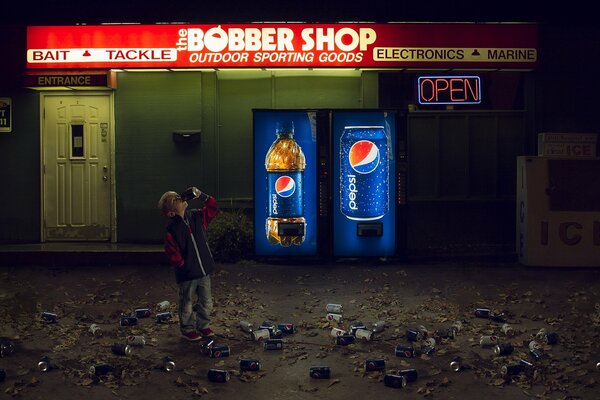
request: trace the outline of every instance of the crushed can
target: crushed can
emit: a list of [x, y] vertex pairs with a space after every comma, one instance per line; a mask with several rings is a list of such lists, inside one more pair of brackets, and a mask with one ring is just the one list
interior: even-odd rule
[[294, 334], [296, 331], [294, 324], [290, 323], [280, 323], [277, 325], [277, 329], [278, 329], [285, 335], [287, 335]]
[[149, 318], [151, 315], [151, 310], [148, 308], [139, 308], [134, 310], [134, 315], [138, 318]]
[[50, 358], [47, 356], [43, 356], [37, 364], [37, 366], [40, 371], [45, 372], [49, 371], [52, 367], [51, 363], [50, 362]]
[[261, 329], [251, 332], [251, 337], [252, 335], [253, 340], [257, 341], [269, 339], [270, 337], [270, 333], [268, 329]]
[[397, 357], [412, 358], [416, 357], [417, 353], [415, 349], [411, 346], [397, 345], [395, 348], [395, 354]]
[[330, 330], [330, 335], [334, 337], [341, 336], [347, 334], [347, 333], [345, 330], [337, 328], [332, 328], [331, 332]]
[[365, 361], [365, 365], [364, 367], [366, 372], [377, 371], [381, 371], [385, 370], [385, 360], [382, 358], [377, 358], [375, 359], [368, 359]]
[[265, 340], [263, 347], [264, 347], [264, 350], [282, 350], [283, 348], [283, 340], [279, 339], [267, 339], [269, 340]]
[[385, 321], [380, 320], [382, 321], [377, 321], [373, 323], [371, 329], [374, 333], [378, 333], [383, 332], [386, 326], [386, 325]]
[[436, 345], [436, 340], [433, 338], [428, 338], [423, 341], [423, 346], [428, 347], [435, 347]]
[[131, 345], [132, 346], [144, 346], [146, 342], [144, 336], [142, 335], [128, 335], [126, 339], [127, 344]]
[[492, 312], [490, 309], [484, 308], [476, 308], [474, 312], [475, 317], [480, 318], [490, 318], [491, 314], [492, 316]]
[[259, 371], [260, 369], [260, 363], [258, 359], [241, 359], [240, 362], [240, 370], [243, 371]]
[[244, 320], [240, 321], [240, 329], [245, 332], [247, 333], [251, 333], [254, 331], [254, 327], [252, 323]]
[[450, 363], [450, 367], [451, 371], [455, 372], [459, 372], [460, 371], [464, 368], [462, 358], [457, 356], [458, 357], [454, 357], [452, 361]]
[[172, 319], [172, 313], [169, 311], [165, 312], [157, 313], [156, 315], [156, 319], [158, 323], [166, 323]]
[[417, 380], [418, 378], [418, 373], [416, 369], [406, 369], [398, 371], [398, 375], [401, 375], [405, 377], [407, 382], [413, 382]]
[[535, 350], [542, 349], [542, 345], [537, 341], [535, 340], [533, 340], [529, 342], [528, 347], [530, 351], [533, 350]]
[[57, 318], [57, 314], [45, 311], [41, 313], [41, 319], [45, 322], [49, 323], [53, 323], [57, 322], [58, 316]]
[[167, 372], [171, 372], [174, 371], [176, 366], [175, 363], [171, 357], [167, 356], [165, 356], [162, 361], [162, 369]]
[[15, 348], [14, 344], [10, 339], [5, 337], [1, 337], [0, 340], [0, 358], [4, 357], [13, 353], [14, 353]]
[[483, 347], [489, 347], [494, 346], [499, 343], [498, 338], [498, 337], [494, 335], [485, 335], [480, 337], [480, 345]]
[[355, 336], [347, 334], [345, 334], [336, 337], [336, 344], [339, 345], [345, 346], [346, 345], [353, 344], [355, 341]]
[[330, 367], [326, 366], [313, 366], [309, 368], [309, 374], [310, 378], [317, 379], [330, 379], [331, 375], [331, 372]]
[[92, 323], [89, 328], [89, 331], [93, 336], [97, 337], [101, 337], [103, 334], [102, 330], [100, 326], [94, 323]]
[[368, 341], [372, 340], [374, 335], [372, 331], [367, 329], [360, 328], [355, 331], [354, 335], [357, 339], [361, 339], [365, 341]]
[[326, 315], [326, 319], [329, 321], [341, 322], [343, 318], [342, 314], [330, 313], [329, 313]]
[[209, 369], [207, 375], [208, 380], [211, 382], [220, 382], [218, 383], [226, 382], [230, 380], [230, 375], [228, 371], [219, 369]]
[[326, 310], [328, 313], [343, 314], [343, 306], [340, 304], [333, 304], [331, 303], [326, 305]]
[[397, 374], [387, 373], [389, 374], [385, 374], [384, 379], [384, 385], [389, 387], [396, 388], [403, 388], [406, 386], [407, 382], [406, 376]]
[[454, 322], [451, 327], [452, 328], [454, 329], [456, 333], [460, 332], [462, 329], [463, 325], [462, 321], [458, 320]]
[[230, 354], [230, 350], [229, 346], [214, 346], [214, 345], [209, 349], [209, 354], [210, 358], [219, 358], [228, 357]]
[[119, 324], [123, 327], [134, 326], [138, 324], [138, 318], [134, 316], [130, 316], [122, 315], [120, 318], [120, 320]]
[[502, 333], [506, 335], [506, 336], [513, 337], [515, 334], [513, 327], [506, 323], [504, 323], [501, 328]]
[[105, 363], [97, 363], [99, 364], [92, 365], [89, 369], [89, 373], [92, 375], [99, 376], [106, 375], [111, 372], [112, 372], [114, 368], [111, 364]]
[[501, 356], [508, 355], [512, 353], [514, 349], [513, 345], [509, 343], [500, 343], [502, 344], [497, 344], [494, 348], [494, 354], [498, 356]]
[[412, 329], [407, 329], [406, 334], [406, 336], [409, 341], [413, 341], [413, 342], [422, 340], [423, 338], [423, 336], [421, 332], [416, 329], [410, 328]]
[[170, 306], [170, 302], [166, 300], [158, 303], [157, 304], [157, 310], [159, 311], [163, 311], [167, 310]]
[[118, 343], [114, 343], [111, 347], [112, 352], [116, 355], [127, 356], [131, 355], [132, 349], [131, 345]]

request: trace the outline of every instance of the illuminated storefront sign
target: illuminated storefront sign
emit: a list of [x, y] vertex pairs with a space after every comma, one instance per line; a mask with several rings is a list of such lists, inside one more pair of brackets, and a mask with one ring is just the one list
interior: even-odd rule
[[309, 67], [393, 68], [406, 67], [487, 67], [532, 69], [537, 64], [537, 26], [533, 24], [426, 24], [422, 23], [402, 24], [281, 24], [200, 25], [163, 25], [40, 26], [28, 27], [27, 40], [27, 68], [190, 68]]
[[24, 82], [24, 86], [29, 87], [44, 87], [67, 86], [88, 87], [105, 86], [109, 85], [108, 78], [108, 74], [104, 73], [105, 74], [61, 74], [27, 75], [23, 76]]
[[426, 76], [418, 78], [418, 96], [420, 104], [477, 104], [481, 103], [481, 89], [480, 78], [477, 76]]

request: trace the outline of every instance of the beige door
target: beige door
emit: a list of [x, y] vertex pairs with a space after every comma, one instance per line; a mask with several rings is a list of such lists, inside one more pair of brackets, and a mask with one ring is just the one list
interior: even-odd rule
[[43, 240], [96, 241], [107, 241], [111, 239], [111, 129], [111, 94], [98, 94], [52, 95], [42, 95], [42, 119], [43, 227]]

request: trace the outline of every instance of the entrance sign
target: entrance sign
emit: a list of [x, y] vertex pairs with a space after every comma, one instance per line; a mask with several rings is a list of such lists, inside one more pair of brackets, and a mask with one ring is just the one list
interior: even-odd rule
[[336, 67], [353, 68], [418, 68], [433, 67], [534, 69], [537, 63], [537, 24], [417, 23], [372, 24], [364, 23], [316, 24], [289, 23], [256, 24], [206, 25], [171, 24], [147, 25], [122, 25], [32, 26], [27, 29], [27, 68], [63, 68], [278, 68]]

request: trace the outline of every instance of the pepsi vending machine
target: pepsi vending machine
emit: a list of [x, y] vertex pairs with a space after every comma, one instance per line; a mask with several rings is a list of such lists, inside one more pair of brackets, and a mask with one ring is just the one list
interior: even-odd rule
[[315, 256], [330, 247], [319, 242], [318, 237], [325, 238], [329, 236], [324, 230], [331, 229], [326, 214], [326, 204], [319, 203], [319, 188], [324, 189], [318, 182], [323, 167], [319, 160], [329, 158], [322, 154], [328, 151], [328, 146], [324, 146], [318, 151], [317, 143], [328, 143], [329, 127], [328, 112], [313, 110], [253, 110], [254, 164], [254, 226], [255, 252], [257, 256]]
[[368, 111], [351, 110], [351, 111], [332, 111], [332, 158], [333, 238], [333, 257], [350, 257], [373, 256], [380, 257], [396, 255], [396, 164], [394, 159], [396, 128], [396, 113], [379, 110]]

